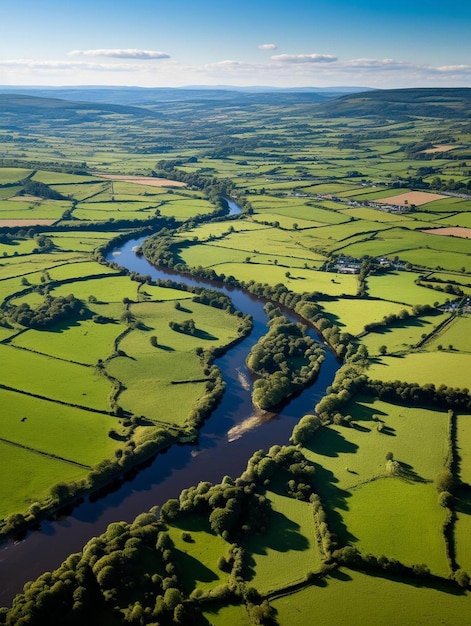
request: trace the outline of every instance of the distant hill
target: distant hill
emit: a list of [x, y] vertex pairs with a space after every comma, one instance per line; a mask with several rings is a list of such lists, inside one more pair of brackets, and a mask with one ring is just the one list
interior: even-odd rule
[[[389, 119], [401, 121], [419, 117], [471, 120], [471, 88], [431, 88], [365, 91], [340, 95], [327, 91], [323, 93], [312, 91], [308, 88], [299, 90], [266, 88], [272, 91], [246, 90], [234, 90], [215, 88], [160, 88], [152, 89], [128, 87], [29, 88], [35, 95], [11, 92], [13, 88], [7, 88], [4, 94], [0, 86], [0, 118], [3, 129], [25, 128], [43, 121], [49, 126], [54, 123], [67, 124], [77, 124], [117, 118], [123, 122], [174, 117], [192, 118], [200, 112], [235, 108], [246, 109], [253, 107], [284, 107], [286, 115], [296, 115], [300, 112], [328, 117], [369, 117], [381, 120]], [[50, 97], [59, 94], [63, 97]]]
[[38, 119], [44, 117], [48, 117], [52, 114], [56, 117], [72, 123], [77, 123], [89, 117], [99, 118], [103, 116], [115, 115], [141, 117], [160, 117], [160, 115], [145, 108], [112, 104], [72, 101], [56, 98], [35, 96], [12, 93], [0, 94], [0, 114], [3, 118], [2, 122], [5, 122], [9, 115], [20, 115], [30, 118]]
[[471, 88], [412, 88], [410, 89], [382, 90], [371, 91], [346, 95], [321, 105], [320, 110], [328, 117], [365, 117], [372, 116], [384, 119], [404, 119], [412, 117], [430, 117], [454, 119], [471, 119]]
[[100, 86], [52, 87], [0, 86], [0, 93], [33, 96], [47, 98], [55, 98], [73, 101], [103, 103], [124, 105], [145, 106], [174, 101], [216, 100], [225, 101], [235, 101], [249, 103], [275, 99], [284, 102], [321, 102], [348, 93], [368, 90], [361, 87], [341, 87], [319, 88], [313, 87], [291, 88], [277, 88], [269, 86], [249, 87], [217, 86], [192, 86], [177, 88], [112, 87]]

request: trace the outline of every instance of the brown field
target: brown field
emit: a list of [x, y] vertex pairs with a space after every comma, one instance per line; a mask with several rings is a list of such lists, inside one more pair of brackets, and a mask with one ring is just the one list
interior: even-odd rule
[[187, 185], [185, 183], [168, 179], [133, 175], [96, 174], [101, 177], [100, 178], [119, 181], [128, 182], [144, 185], [156, 187], [169, 186], [180, 187], [184, 187]]
[[453, 149], [457, 147], [459, 147], [458, 146], [451, 144], [439, 144], [441, 145], [436, 145], [432, 148], [425, 150], [424, 153], [432, 153], [445, 152]]
[[29, 226], [40, 225], [44, 225], [49, 226], [55, 223], [58, 220], [52, 219], [41, 219], [0, 219], [0, 228], [5, 227]]
[[439, 235], [444, 236], [451, 236], [471, 239], [471, 228], [459, 227], [443, 227], [445, 228], [428, 229], [420, 231], [424, 233]]
[[448, 198], [446, 196], [439, 194], [415, 191], [404, 193], [384, 198], [377, 198], [374, 202], [385, 204], [402, 205], [400, 206], [413, 205], [418, 206], [437, 200]]

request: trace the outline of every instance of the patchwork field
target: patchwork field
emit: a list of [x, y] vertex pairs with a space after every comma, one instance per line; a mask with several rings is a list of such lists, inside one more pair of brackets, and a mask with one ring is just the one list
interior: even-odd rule
[[[346, 407], [345, 412], [353, 417], [355, 427], [330, 426], [317, 432], [305, 448], [305, 455], [316, 464], [316, 475], [319, 481], [318, 488], [328, 508], [332, 508], [332, 520], [337, 534], [364, 552], [379, 556], [383, 554], [407, 564], [426, 563], [434, 572], [445, 576], [448, 568], [443, 537], [441, 530], [445, 514], [444, 509], [439, 506], [433, 479], [443, 470], [447, 449], [448, 420], [446, 412], [409, 408], [366, 398], [360, 399]], [[388, 452], [400, 465], [399, 473], [393, 476], [389, 474], [387, 462]], [[417, 438], [422, 441], [422, 446], [417, 450]], [[423, 534], [427, 532], [427, 540], [423, 541]]]
[[[140, 118], [130, 108], [98, 114], [77, 110], [71, 119], [43, 113], [8, 114], [0, 133], [4, 167], [0, 167], [0, 385], [0, 454], [0, 523], [19, 513], [29, 516], [49, 499], [52, 486], [86, 479], [97, 468], [131, 458], [135, 449], [155, 450], [192, 424], [188, 419], [199, 404], [207, 403], [215, 372], [200, 357], [201, 349], [220, 347], [237, 338], [241, 319], [192, 301], [192, 294], [164, 287], [98, 262], [109, 240], [145, 237], [152, 229], [162, 247], [162, 264], [210, 269], [250, 284], [281, 285], [313, 302], [311, 311], [354, 336], [349, 345], [332, 344], [352, 365], [351, 375], [469, 389], [471, 365], [470, 319], [466, 298], [471, 295], [469, 232], [471, 228], [469, 94], [464, 89], [451, 104], [442, 91], [426, 103], [421, 92], [351, 96], [329, 103], [310, 102], [308, 94], [218, 95], [216, 90], [203, 97], [148, 101]], [[464, 411], [456, 416], [456, 486], [451, 534], [456, 564], [448, 559], [443, 525], [450, 510], [439, 504], [435, 482], [450, 458], [450, 416], [446, 410], [388, 404], [376, 398], [343, 394], [346, 403], [295, 450], [316, 465], [312, 484], [326, 513], [322, 529], [341, 545], [403, 563], [428, 567], [437, 578], [407, 573], [407, 580], [395, 578], [389, 569], [367, 574], [334, 566], [329, 574], [319, 551], [312, 503], [286, 497], [273, 481], [267, 494], [273, 511], [265, 534], [230, 538], [245, 551], [239, 572], [221, 571], [220, 559], [231, 547], [200, 512], [183, 524], [169, 522], [167, 529], [175, 546], [175, 563], [141, 572], [136, 592], [126, 588], [127, 614], [103, 614], [103, 621], [170, 621], [173, 614], [156, 615], [156, 588], [169, 598], [178, 586], [184, 611], [189, 597], [204, 614], [200, 624], [245, 624], [270, 620], [257, 618], [251, 603], [266, 594], [280, 624], [464, 624], [468, 616], [469, 594], [451, 581], [453, 566], [471, 574], [471, 485], [470, 416]], [[69, 316], [28, 321], [27, 310], [38, 311], [73, 293], [81, 308]], [[364, 334], [364, 326], [418, 305], [433, 305], [435, 312], [396, 321]], [[151, 534], [144, 528], [112, 575], [126, 582], [125, 561]], [[215, 216], [222, 196], [242, 206], [242, 215]], [[288, 362], [278, 345], [269, 358], [281, 364]], [[339, 257], [356, 266], [351, 273], [340, 273]], [[390, 97], [384, 110], [368, 100]], [[191, 332], [183, 332], [171, 323], [191, 325]], [[224, 587], [235, 582], [239, 597]], [[451, 117], [436, 118], [448, 106]], [[313, 584], [290, 594], [306, 580]], [[285, 472], [299, 472], [296, 462]], [[243, 599], [248, 605], [229, 605]], [[354, 389], [353, 377], [345, 386]]]

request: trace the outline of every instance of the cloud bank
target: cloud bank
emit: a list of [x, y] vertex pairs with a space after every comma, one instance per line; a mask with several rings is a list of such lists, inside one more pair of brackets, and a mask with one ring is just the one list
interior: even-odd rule
[[275, 55], [271, 57], [272, 61], [284, 63], [329, 63], [337, 61], [338, 57], [331, 55], [319, 54], [287, 54]]
[[68, 56], [78, 56], [101, 57], [124, 59], [152, 60], [155, 59], [167, 59], [171, 56], [161, 51], [148, 50], [132, 49], [92, 49], [90, 50], [73, 50], [68, 53]]
[[[342, 59], [335, 55], [318, 53], [292, 54], [287, 53], [270, 55], [265, 61], [254, 61], [241, 58], [223, 59], [205, 63], [197, 63], [174, 59], [164, 52], [127, 48], [99, 48], [91, 50], [72, 50], [65, 58], [53, 60], [27, 59], [16, 59], [0, 61], [0, 70], [4, 84], [57, 84], [61, 85], [98, 84], [176, 87], [190, 85], [232, 85], [236, 86], [267, 85], [278, 87], [325, 87], [343, 85], [385, 88], [440, 86], [468, 86], [471, 73], [471, 65], [463, 63], [436, 66], [389, 58], [352, 58]], [[271, 50], [275, 44], [261, 44], [265, 50]]]

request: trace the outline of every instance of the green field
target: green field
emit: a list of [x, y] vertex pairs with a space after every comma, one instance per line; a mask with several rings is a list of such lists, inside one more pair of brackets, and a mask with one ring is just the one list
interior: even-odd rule
[[97, 465], [104, 456], [111, 456], [116, 448], [116, 442], [108, 437], [109, 428], [117, 425], [117, 418], [58, 404], [50, 401], [37, 399], [20, 393], [0, 389], [0, 397], [3, 409], [1, 426], [2, 430], [2, 438], [52, 456], [57, 456], [63, 459], [88, 466]]
[[420, 285], [416, 284], [419, 274], [411, 272], [395, 272], [384, 275], [376, 275], [368, 277], [367, 282], [368, 294], [372, 297], [401, 302], [412, 306], [416, 304], [432, 304], [435, 302], [442, 304], [449, 295], [432, 289], [428, 289]]
[[342, 569], [321, 583], [272, 601], [272, 604], [277, 611], [278, 623], [293, 626], [305, 626], [315, 619], [315, 623], [321, 626], [330, 626], [334, 624], [376, 624], [383, 623], [389, 626], [402, 626], [407, 623], [416, 626], [425, 626], [435, 624], [446, 624], [446, 626], [460, 626], [463, 622], [463, 616], [467, 614], [469, 603], [469, 594], [458, 595], [443, 588], [428, 588], [403, 581], [383, 578], [349, 570]]
[[87, 469], [55, 459], [50, 458], [0, 441], [0, 451], [4, 468], [0, 485], [0, 515], [3, 519], [12, 513], [20, 512], [24, 513], [32, 502], [39, 502], [48, 496], [50, 488], [59, 481], [64, 482], [71, 482], [85, 478], [88, 473]]
[[[332, 425], [317, 432], [306, 448], [306, 456], [318, 466], [316, 473], [320, 482], [318, 488], [328, 507], [333, 509], [337, 533], [362, 551], [397, 559], [406, 564], [425, 563], [438, 574], [445, 575], [448, 571], [441, 528], [444, 518], [444, 509], [439, 506], [433, 480], [443, 470], [447, 449], [448, 418], [445, 412], [411, 408], [364, 398], [347, 406], [344, 412], [352, 415], [354, 422], [353, 428]], [[397, 476], [389, 477], [385, 456], [390, 452], [400, 464], [401, 470]], [[425, 531], [428, 535], [425, 544], [421, 539]], [[378, 423], [382, 423], [382, 431], [377, 430]], [[416, 443], [420, 439], [422, 443], [419, 450]]]
[[[312, 302], [310, 313], [321, 329], [326, 317], [350, 344], [332, 346], [353, 365], [348, 376], [470, 389], [471, 332], [469, 312], [454, 316], [441, 305], [471, 294], [470, 239], [424, 233], [427, 228], [459, 225], [471, 228], [469, 91], [374, 91], [319, 103], [306, 93], [244, 94], [214, 90], [202, 93], [148, 95], [145, 106], [103, 108], [98, 101], [90, 109], [75, 101], [7, 111], [0, 139], [4, 167], [0, 167], [0, 219], [54, 220], [57, 224], [0, 228], [0, 405], [0, 451], [2, 455], [0, 522], [13, 513], [29, 514], [47, 499], [53, 484], [85, 480], [98, 464], [124, 458], [133, 462], [132, 450], [158, 451], [149, 441], [170, 442], [187, 431], [196, 408], [211, 402], [210, 389], [218, 375], [200, 355], [238, 339], [240, 318], [192, 301], [193, 293], [151, 284], [121, 270], [98, 260], [106, 242], [148, 236], [150, 223], [159, 243], [164, 243], [163, 263], [207, 270], [234, 277], [255, 291], [282, 284], [291, 292]], [[302, 470], [304, 461], [283, 468], [283, 480], [233, 477], [234, 485], [267, 494], [273, 510], [264, 534], [231, 534], [230, 541], [244, 550], [238, 575], [218, 568], [231, 546], [209, 526], [206, 503], [192, 516], [166, 525], [174, 544], [175, 564], [156, 566], [154, 537], [137, 577], [126, 577], [125, 561], [153, 535], [149, 528], [131, 540], [113, 576], [127, 585], [119, 602], [93, 582], [93, 620], [104, 623], [180, 623], [246, 625], [255, 622], [250, 603], [267, 595], [281, 626], [315, 624], [462, 625], [469, 611], [469, 593], [453, 583], [444, 530], [448, 509], [439, 504], [435, 481], [449, 463], [457, 478], [450, 531], [451, 563], [471, 574], [471, 419], [468, 410], [450, 417], [447, 410], [392, 404], [352, 393], [336, 414], [328, 415], [308, 442], [297, 445], [296, 452], [315, 465], [312, 485], [322, 504], [313, 517], [313, 504], [285, 496], [287, 478]], [[330, 533], [335, 547], [353, 546], [363, 553], [429, 568], [436, 579], [414, 574], [402, 581], [390, 570], [356, 572], [339, 567], [324, 530]], [[54, 297], [71, 295], [82, 300], [81, 311], [39, 330], [21, 325], [10, 305], [37, 308]], [[411, 190], [450, 195], [403, 213], [386, 212], [367, 204]], [[159, 602], [155, 590], [173, 587], [182, 590], [184, 619], [152, 613]], [[364, 333], [365, 325], [428, 303], [436, 313], [410, 318]], [[170, 188], [106, 178], [106, 173], [173, 178], [186, 186]], [[339, 255], [365, 261], [359, 275], [336, 272]], [[223, 196], [243, 206], [241, 216], [214, 216]], [[424, 145], [453, 144], [452, 154], [423, 153]], [[67, 594], [75, 574], [69, 571], [55, 587]], [[184, 334], [168, 324], [192, 321], [196, 330]], [[278, 347], [269, 358], [283, 366], [290, 358]], [[121, 600], [130, 604], [126, 615], [113, 612]], [[69, 600], [59, 600], [67, 624]], [[37, 598], [38, 607], [49, 600], [46, 594]], [[265, 446], [262, 429], [256, 446]], [[356, 379], [343, 381], [351, 391]], [[336, 342], [335, 332], [323, 338]]]
[[366, 336], [362, 337], [362, 344], [367, 347], [370, 356], [377, 356], [381, 347], [386, 346], [388, 353], [407, 352], [423, 340], [424, 336], [434, 332], [438, 325], [446, 320], [447, 314], [439, 314], [437, 315], [421, 316], [418, 318], [410, 318], [404, 322], [370, 332]]
[[4, 345], [0, 345], [0, 358], [9, 364], [2, 376], [2, 383], [11, 388], [63, 402], [105, 411], [109, 409], [108, 397], [110, 390], [110, 382], [92, 367], [81, 365]]
[[426, 348], [430, 350], [436, 350], [439, 345], [449, 349], [449, 346], [453, 346], [453, 350], [466, 353], [471, 353], [471, 317], [469, 313], [462, 316], [455, 317], [438, 333], [434, 336], [432, 341], [427, 342]]
[[[212, 534], [206, 519], [194, 516], [186, 518], [177, 524], [169, 525], [169, 534], [178, 552], [177, 557], [178, 566], [182, 574], [185, 593], [190, 594], [195, 588], [208, 591], [227, 582], [227, 575], [218, 568], [218, 562], [221, 556], [227, 552], [229, 544], [220, 537]], [[182, 537], [182, 533], [188, 533], [191, 541], [185, 541]]]
[[469, 388], [469, 373], [471, 366], [471, 358], [470, 354], [457, 353], [450, 351], [415, 353], [399, 357], [382, 357], [370, 366], [368, 373], [370, 378], [389, 381], [399, 380], [418, 383], [422, 385], [432, 383], [438, 386], [442, 384], [452, 387]]
[[[109, 373], [124, 383], [125, 390], [120, 397], [120, 402], [125, 409], [137, 415], [144, 415], [151, 419], [183, 424], [197, 401], [205, 392], [206, 380], [200, 360], [195, 351], [199, 347], [206, 349], [226, 343], [236, 338], [237, 320], [223, 311], [193, 302], [184, 303], [180, 310], [176, 310], [173, 301], [156, 303], [141, 303], [132, 305], [131, 310], [138, 323], [137, 328], [120, 341], [119, 348], [125, 355], [114, 359], [106, 366]], [[196, 335], [192, 336], [172, 330], [168, 323], [169, 319], [180, 322], [189, 319], [194, 319], [197, 329]], [[158, 339], [158, 347], [151, 346], [150, 339], [154, 334]], [[178, 394], [178, 402], [175, 402], [175, 394]]]
[[459, 414], [458, 417], [457, 440], [457, 449], [459, 457], [459, 476], [461, 481], [468, 484], [471, 484], [471, 451], [469, 448], [469, 443], [471, 436], [471, 420], [469, 415], [465, 415]]
[[319, 571], [321, 564], [321, 557], [315, 536], [313, 519], [312, 506], [307, 503], [268, 490], [267, 496], [271, 502], [273, 512], [268, 532], [262, 536], [253, 537], [244, 545], [251, 556], [250, 572], [248, 576], [249, 581], [263, 594], [300, 581], [304, 579], [308, 573]]
[[406, 307], [398, 303], [381, 300], [349, 299], [339, 299], [328, 303], [327, 309], [329, 318], [336, 324], [341, 327], [342, 331], [347, 331], [353, 335], [357, 335], [363, 332], [365, 324], [381, 321], [386, 315], [397, 314]]

